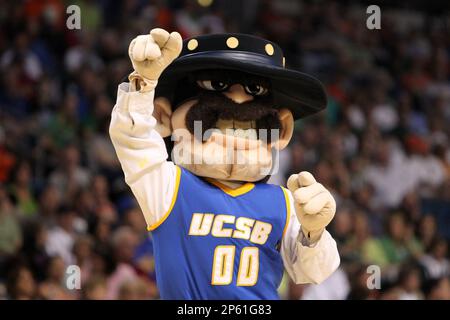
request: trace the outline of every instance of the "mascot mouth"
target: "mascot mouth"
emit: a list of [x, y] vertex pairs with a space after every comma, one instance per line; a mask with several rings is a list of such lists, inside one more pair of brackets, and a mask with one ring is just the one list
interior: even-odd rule
[[235, 150], [251, 150], [260, 148], [264, 143], [260, 140], [252, 140], [244, 138], [237, 137], [221, 134], [222, 133], [213, 132], [210, 137], [205, 142], [211, 142], [220, 145], [225, 148], [229, 147]]
[[235, 102], [220, 93], [214, 93], [206, 92], [201, 94], [196, 98], [197, 102], [191, 107], [186, 116], [186, 127], [195, 138], [200, 141], [220, 141], [224, 142], [233, 140], [237, 143], [241, 142], [249, 146], [259, 146], [262, 142], [269, 143], [274, 140], [278, 140], [278, 134], [281, 128], [281, 123], [278, 116], [278, 110], [272, 107], [271, 97], [258, 97], [251, 101], [240, 103]]
[[[240, 121], [232, 119], [230, 120], [219, 119], [215, 124], [214, 129], [216, 129], [226, 136], [228, 136], [246, 139], [253, 140], [258, 140], [258, 134], [257, 125], [255, 120], [249, 121]], [[204, 137], [208, 139], [208, 136]]]

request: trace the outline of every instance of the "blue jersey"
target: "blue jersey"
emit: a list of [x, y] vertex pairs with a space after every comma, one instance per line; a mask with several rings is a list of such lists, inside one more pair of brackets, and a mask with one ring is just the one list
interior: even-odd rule
[[153, 227], [152, 232], [157, 283], [162, 299], [279, 299], [277, 291], [281, 281], [284, 268], [279, 248], [289, 217], [289, 206], [285, 189], [278, 186], [261, 183], [248, 183], [233, 191], [215, 182], [204, 180], [177, 166], [177, 185], [170, 210], [157, 226]]

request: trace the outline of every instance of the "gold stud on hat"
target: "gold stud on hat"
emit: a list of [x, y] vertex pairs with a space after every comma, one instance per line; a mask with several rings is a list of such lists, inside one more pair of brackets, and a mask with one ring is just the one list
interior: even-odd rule
[[198, 45], [198, 41], [195, 39], [191, 39], [187, 44], [187, 49], [191, 51], [196, 49]]
[[274, 48], [272, 44], [268, 43], [267, 45], [266, 43], [265, 49], [266, 53], [271, 56], [272, 55], [274, 54]]
[[229, 37], [226, 42], [227, 46], [232, 49], [236, 48], [239, 44], [239, 42], [237, 38], [233, 37]]

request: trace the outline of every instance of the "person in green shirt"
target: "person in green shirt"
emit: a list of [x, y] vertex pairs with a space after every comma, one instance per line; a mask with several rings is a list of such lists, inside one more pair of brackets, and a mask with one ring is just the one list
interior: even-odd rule
[[419, 241], [415, 238], [410, 225], [407, 222], [404, 216], [401, 212], [394, 212], [387, 217], [386, 229], [387, 235], [367, 241], [364, 245], [363, 250], [363, 255], [365, 262], [379, 265], [382, 268], [387, 268], [391, 266], [397, 266], [408, 259], [413, 258], [418, 258], [422, 254], [423, 249]]
[[31, 217], [38, 213], [38, 204], [36, 200], [31, 187], [32, 177], [31, 169], [30, 165], [27, 161], [21, 160], [16, 166], [12, 173], [8, 188], [9, 193], [13, 198], [17, 208], [24, 217]]
[[10, 256], [15, 254], [20, 248], [22, 244], [22, 233], [20, 225], [16, 216], [14, 212], [14, 207], [11, 202], [5, 188], [0, 183], [0, 261]]

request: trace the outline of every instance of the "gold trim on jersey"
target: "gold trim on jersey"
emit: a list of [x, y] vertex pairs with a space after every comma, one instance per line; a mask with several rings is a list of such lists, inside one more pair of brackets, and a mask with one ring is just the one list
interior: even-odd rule
[[291, 216], [290, 210], [291, 212], [290, 205], [289, 197], [287, 193], [289, 191], [283, 187], [281, 187], [283, 192], [286, 204], [286, 221], [285, 226], [283, 230], [282, 236], [283, 238], [285, 234], [290, 221], [290, 214]]
[[233, 189], [216, 180], [208, 178], [206, 178], [207, 181], [220, 189], [225, 193], [233, 197], [236, 197], [242, 195], [251, 191], [255, 186], [253, 183], [248, 182], [239, 187], [235, 189]]
[[177, 197], [180, 184], [181, 172], [181, 171], [180, 167], [176, 166], [176, 175], [175, 188], [174, 192], [170, 206], [168, 210], [165, 214], [159, 221], [152, 225], [147, 227], [147, 231], [152, 231], [156, 229], [158, 227], [167, 219], [171, 212], [175, 204]]

